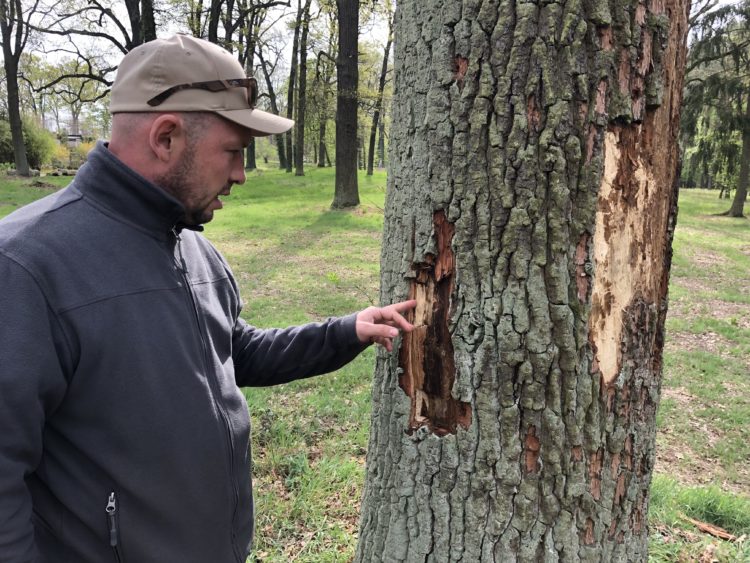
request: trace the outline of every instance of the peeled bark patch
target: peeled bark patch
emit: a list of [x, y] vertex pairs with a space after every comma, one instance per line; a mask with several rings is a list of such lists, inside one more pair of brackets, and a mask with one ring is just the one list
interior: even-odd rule
[[451, 244], [454, 233], [454, 226], [446, 220], [444, 212], [440, 211], [434, 214], [435, 237], [437, 244], [437, 254], [427, 254], [426, 261], [411, 265], [415, 275], [410, 288], [409, 299], [417, 299], [417, 306], [409, 319], [415, 326], [415, 330], [405, 336], [401, 349], [399, 366], [402, 370], [400, 385], [411, 399], [410, 430], [426, 427], [438, 436], [456, 432], [457, 424], [467, 429], [471, 420], [470, 405], [453, 399], [451, 392], [455, 378], [455, 365], [449, 325], [451, 310], [451, 297], [454, 287], [455, 262]]
[[595, 270], [590, 323], [590, 338], [595, 349], [598, 365], [605, 383], [616, 379], [621, 367], [621, 345], [626, 311], [635, 297], [654, 303], [659, 301], [665, 250], [664, 237], [655, 237], [652, 233], [664, 231], [669, 219], [669, 206], [661, 195], [649, 165], [639, 153], [640, 140], [638, 128], [615, 127], [606, 133], [604, 144], [604, 171], [599, 195], [594, 236]]

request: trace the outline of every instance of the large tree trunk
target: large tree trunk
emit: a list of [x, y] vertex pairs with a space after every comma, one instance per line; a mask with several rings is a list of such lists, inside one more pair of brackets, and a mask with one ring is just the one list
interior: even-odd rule
[[384, 51], [384, 55], [379, 82], [378, 93], [377, 99], [370, 132], [367, 162], [367, 175], [373, 175], [373, 169], [376, 141], [376, 137], [378, 129], [381, 110], [383, 102], [383, 98], [388, 68], [388, 61], [390, 54], [390, 50], [392, 42], [392, 22], [389, 20], [389, 34]]
[[22, 6], [20, 0], [0, 0], [0, 35], [2, 39], [2, 48], [4, 60], [9, 121], [14, 154], [15, 166], [18, 173], [23, 176], [30, 176], [30, 171], [24, 142], [22, 120], [20, 112], [18, 77], [18, 62], [23, 49], [25, 33]]
[[307, 41], [309, 29], [311, 0], [306, 0], [303, 10], [301, 23], [302, 27], [300, 38], [299, 53], [299, 86], [297, 96], [297, 108], [295, 166], [295, 176], [304, 176], [304, 142], [306, 103], [307, 69]]
[[745, 124], [742, 130], [742, 154], [739, 177], [737, 187], [731, 208], [726, 214], [731, 217], [744, 217], [744, 205], [747, 198], [748, 188], [750, 181], [750, 94], [746, 93], [746, 99]]
[[337, 61], [337, 72], [338, 80], [337, 89], [335, 179], [335, 191], [332, 208], [344, 208], [359, 205], [357, 170], [358, 166], [357, 155], [357, 100], [358, 78], [358, 42], [359, 0], [337, 0], [339, 20], [339, 43]]
[[678, 175], [677, 133], [687, 28], [688, 0], [669, 0], [651, 5], [626, 3], [544, 3], [404, 0], [398, 4], [395, 28], [395, 86], [381, 274], [381, 301], [416, 297], [415, 330], [403, 339], [398, 354], [379, 353], [373, 388], [373, 414], [356, 562], [646, 561], [648, 540], [646, 518], [654, 460], [655, 418], [660, 393], [662, 348]]

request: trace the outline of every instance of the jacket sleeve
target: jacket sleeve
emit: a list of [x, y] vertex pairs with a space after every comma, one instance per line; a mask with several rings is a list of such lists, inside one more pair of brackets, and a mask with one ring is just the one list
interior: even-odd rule
[[0, 538], [0, 562], [13, 563], [33, 561], [37, 558], [32, 520], [32, 501], [24, 480], [39, 464], [42, 453], [42, 436], [46, 415], [58, 405], [65, 391], [66, 382], [57, 351], [62, 344], [61, 329], [42, 292], [32, 276], [22, 266], [0, 253], [0, 430]]
[[248, 324], [240, 318], [235, 325], [233, 337], [233, 358], [235, 365], [235, 375], [238, 386], [260, 386], [273, 385], [334, 371], [354, 359], [367, 345], [360, 342], [356, 335], [355, 324], [357, 315], [353, 314], [345, 317], [329, 319], [325, 322], [308, 324], [291, 328], [260, 330]]

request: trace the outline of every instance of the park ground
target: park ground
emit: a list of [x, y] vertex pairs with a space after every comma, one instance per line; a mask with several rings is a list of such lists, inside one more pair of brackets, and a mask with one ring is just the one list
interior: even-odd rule
[[[710, 191], [685, 190], [680, 193], [680, 208], [674, 246], [661, 407], [658, 415], [657, 456], [650, 513], [651, 560], [655, 562], [750, 562], [750, 220], [718, 216], [730, 205]], [[306, 177], [296, 177], [273, 169], [250, 172], [246, 185], [237, 187], [205, 232], [230, 261], [246, 302], [243, 316], [258, 327], [284, 326], [351, 312], [377, 302], [380, 246], [386, 180], [384, 171], [360, 179], [361, 206], [351, 211], [331, 211], [333, 172], [329, 169], [308, 169]], [[246, 390], [253, 423], [253, 450], [257, 517], [254, 562], [349, 562], [356, 544], [370, 415], [370, 386], [375, 354], [370, 348], [353, 363], [333, 375], [272, 388]], [[28, 180], [0, 178], [0, 217], [67, 184], [70, 179], [44, 177]], [[721, 539], [719, 529], [728, 533], [731, 539]]]

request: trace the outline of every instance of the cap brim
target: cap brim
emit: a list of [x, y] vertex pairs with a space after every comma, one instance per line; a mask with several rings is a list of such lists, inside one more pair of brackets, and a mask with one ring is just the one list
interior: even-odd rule
[[257, 109], [238, 109], [236, 110], [224, 110], [218, 111], [214, 110], [215, 113], [235, 123], [252, 130], [253, 136], [259, 137], [283, 133], [289, 130], [294, 124], [293, 120], [279, 116]]

